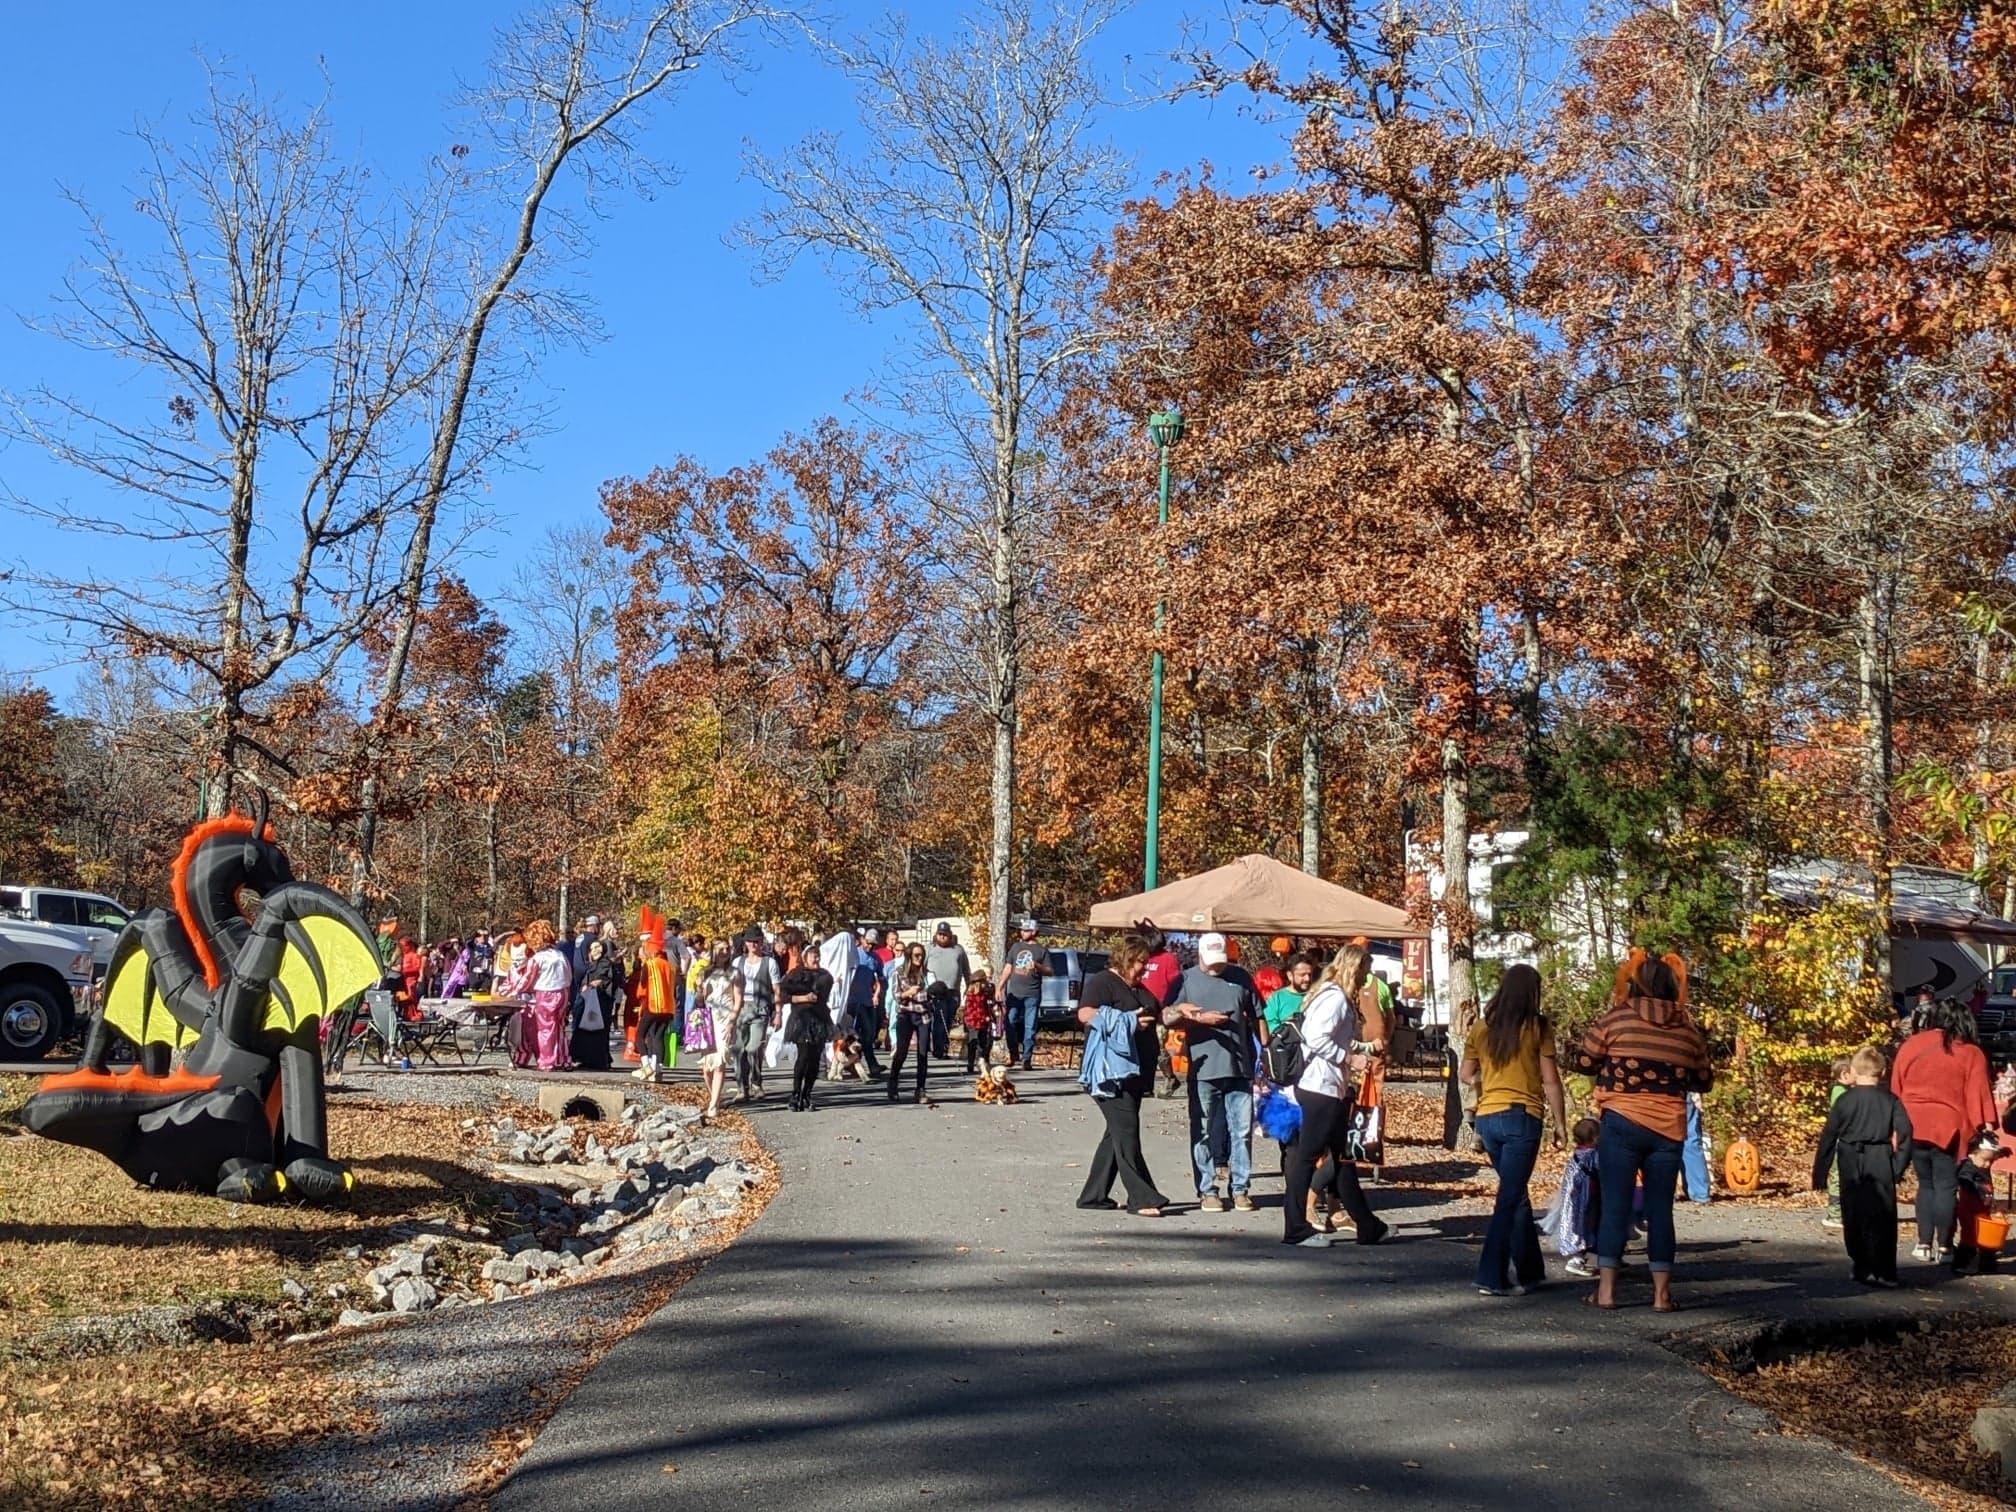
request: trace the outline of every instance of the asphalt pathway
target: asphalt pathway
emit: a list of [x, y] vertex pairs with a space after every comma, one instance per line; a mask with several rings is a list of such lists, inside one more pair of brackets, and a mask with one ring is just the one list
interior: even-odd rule
[[[1067, 1072], [1026, 1074], [1017, 1107], [979, 1106], [958, 1078], [937, 1108], [886, 1104], [877, 1088], [821, 1089], [819, 1108], [793, 1115], [775, 1090], [754, 1115], [780, 1166], [783, 1188], [756, 1227], [599, 1365], [552, 1419], [494, 1503], [498, 1509], [690, 1507], [1285, 1507], [1381, 1500], [1442, 1508], [1587, 1508], [1595, 1504], [1838, 1509], [1922, 1506], [1886, 1478], [1823, 1444], [1782, 1436], [1658, 1342], [1678, 1325], [1697, 1332], [1794, 1310], [1851, 1317], [1875, 1301], [1849, 1285], [1838, 1251], [1814, 1232], [1782, 1241], [1748, 1235], [1713, 1208], [1685, 1213], [1680, 1294], [1694, 1310], [1663, 1319], [1642, 1306], [1606, 1316], [1579, 1304], [1583, 1288], [1559, 1284], [1525, 1300], [1479, 1298], [1469, 1286], [1482, 1217], [1413, 1191], [1373, 1188], [1374, 1205], [1401, 1226], [1385, 1246], [1307, 1251], [1284, 1247], [1272, 1144], [1258, 1143], [1260, 1212], [1206, 1214], [1187, 1206], [1158, 1221], [1073, 1208], [1099, 1120]], [[1189, 1196], [1180, 1103], [1148, 1105], [1150, 1166], [1170, 1196]]]

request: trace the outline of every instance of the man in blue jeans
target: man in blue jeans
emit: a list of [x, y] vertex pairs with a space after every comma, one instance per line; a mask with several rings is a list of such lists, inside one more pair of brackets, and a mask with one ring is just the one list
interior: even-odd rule
[[1024, 918], [1019, 926], [1018, 939], [1010, 944], [1002, 959], [998, 991], [1006, 1022], [1006, 1043], [1009, 1062], [1030, 1070], [1035, 1046], [1043, 980], [1050, 974], [1047, 949], [1038, 942], [1038, 924], [1033, 918]]
[[1254, 1210], [1250, 1192], [1253, 1054], [1260, 1001], [1249, 975], [1231, 962], [1224, 935], [1206, 932], [1198, 940], [1198, 965], [1185, 973], [1178, 985], [1175, 1004], [1164, 1011], [1164, 1026], [1185, 1031], [1191, 1068], [1188, 1082], [1193, 1160], [1201, 1211], [1223, 1212], [1227, 1203], [1217, 1192], [1217, 1167], [1227, 1167], [1230, 1205], [1241, 1211]]

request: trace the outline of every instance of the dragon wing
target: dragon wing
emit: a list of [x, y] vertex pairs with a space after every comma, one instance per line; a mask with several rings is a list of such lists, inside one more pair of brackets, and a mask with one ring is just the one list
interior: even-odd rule
[[313, 1017], [329, 1015], [379, 982], [384, 970], [369, 929], [353, 908], [340, 895], [314, 884], [296, 882], [279, 889], [266, 901], [269, 909], [277, 905], [285, 918], [281, 956], [260, 1028], [289, 1034]]
[[143, 915], [129, 922], [116, 941], [101, 993], [101, 1015], [105, 1024], [139, 1047], [159, 1043], [178, 1049], [197, 1038], [197, 1028], [179, 1020], [158, 991], [154, 973], [155, 960], [147, 945]]

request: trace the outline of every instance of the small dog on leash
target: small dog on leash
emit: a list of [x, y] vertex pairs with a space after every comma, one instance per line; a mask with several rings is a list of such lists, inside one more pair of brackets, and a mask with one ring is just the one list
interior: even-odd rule
[[991, 1066], [979, 1075], [975, 1088], [975, 1097], [978, 1102], [1006, 1105], [1015, 1103], [1019, 1098], [1005, 1066]]
[[828, 1079], [835, 1081], [843, 1080], [850, 1076], [865, 1082], [868, 1078], [864, 1054], [858, 1037], [846, 1036], [835, 1042]]

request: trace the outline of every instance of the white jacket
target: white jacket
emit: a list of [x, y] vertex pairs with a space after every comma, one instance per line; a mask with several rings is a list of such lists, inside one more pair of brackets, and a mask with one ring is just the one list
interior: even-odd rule
[[1349, 1087], [1349, 1063], [1352, 1043], [1357, 1038], [1358, 1018], [1356, 1007], [1335, 983], [1326, 983], [1312, 994], [1303, 1008], [1302, 1029], [1305, 1051], [1305, 1067], [1297, 1081], [1297, 1088], [1333, 1098], [1345, 1098]]

